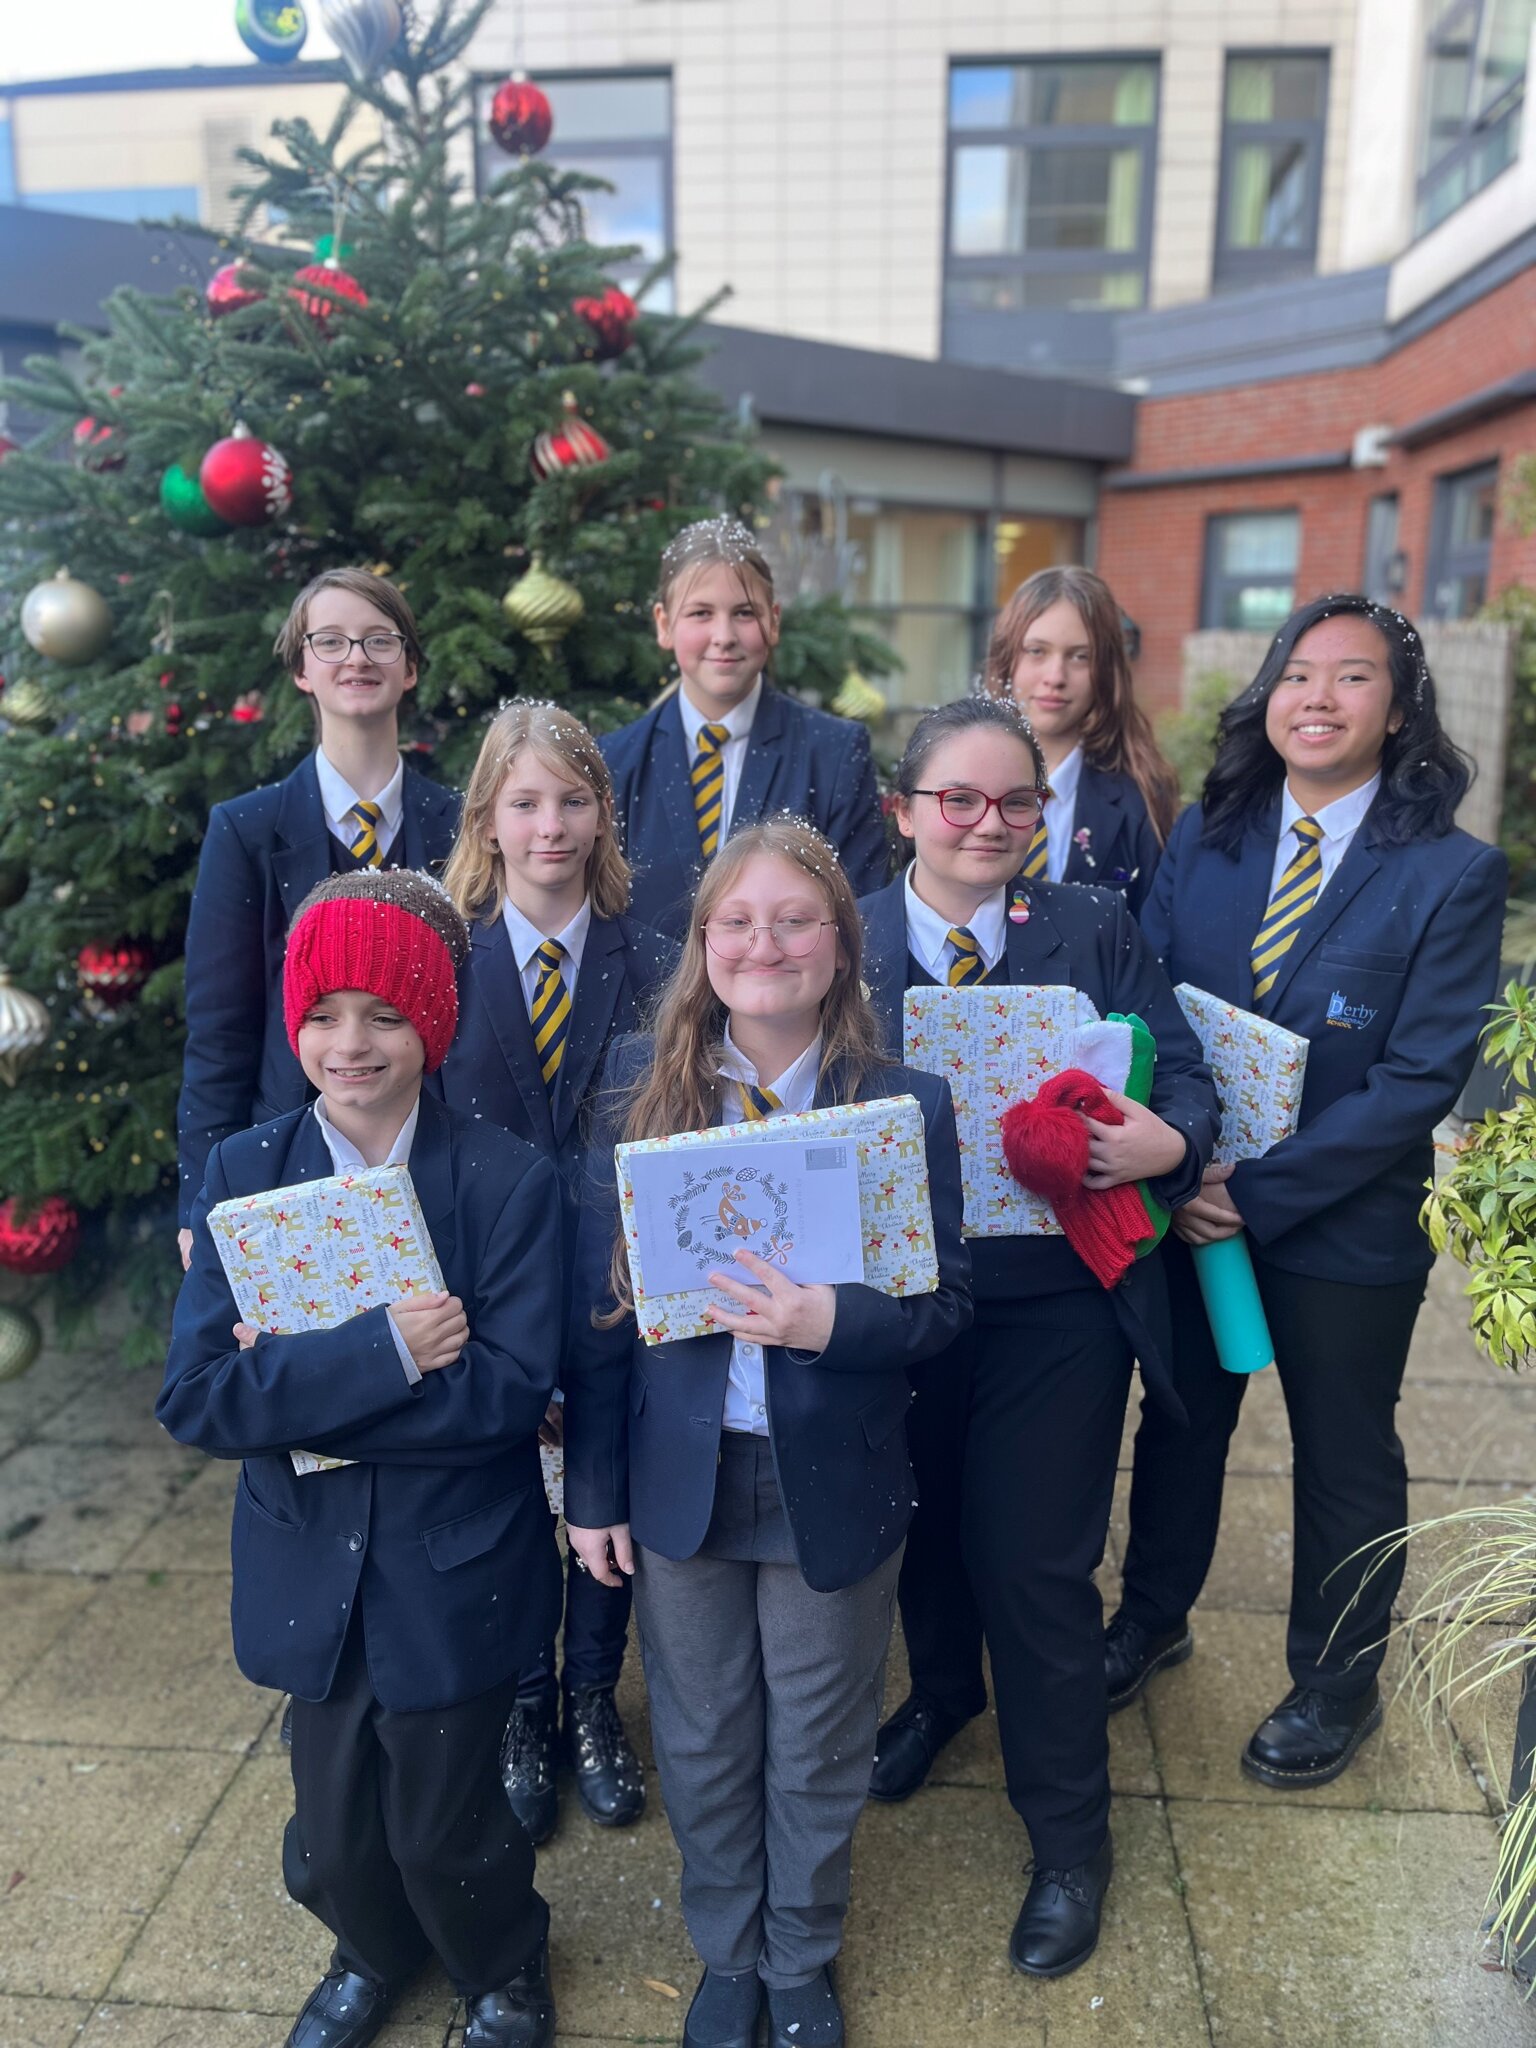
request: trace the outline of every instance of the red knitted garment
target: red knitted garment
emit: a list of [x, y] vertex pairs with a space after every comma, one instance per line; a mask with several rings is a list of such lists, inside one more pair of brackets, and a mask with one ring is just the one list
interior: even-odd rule
[[1134, 1261], [1138, 1244], [1152, 1235], [1152, 1227], [1136, 1185], [1128, 1182], [1106, 1190], [1089, 1190], [1081, 1184], [1088, 1169], [1088, 1133], [1082, 1117], [1109, 1125], [1123, 1125], [1125, 1118], [1096, 1079], [1083, 1070], [1069, 1069], [1044, 1083], [1033, 1098], [1015, 1103], [1001, 1119], [1004, 1154], [1011, 1172], [1021, 1185], [1050, 1203], [1071, 1245], [1106, 1290], [1117, 1284]]
[[457, 995], [453, 960], [445, 940], [423, 918], [389, 900], [337, 897], [304, 909], [290, 932], [284, 966], [284, 1012], [289, 1039], [297, 1055], [299, 1026], [318, 1000], [343, 991], [364, 991], [394, 1006], [412, 1025], [424, 1041], [426, 1070], [432, 1072], [441, 1064], [453, 1040], [457, 1022]]

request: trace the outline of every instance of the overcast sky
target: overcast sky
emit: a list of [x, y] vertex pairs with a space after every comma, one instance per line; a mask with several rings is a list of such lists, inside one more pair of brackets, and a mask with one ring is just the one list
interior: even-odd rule
[[[41, 0], [0, 0], [5, 25], [0, 30], [0, 80], [20, 80], [188, 65], [256, 63], [234, 28], [235, 0]], [[318, 10], [309, 0], [310, 32], [302, 53], [305, 59], [334, 57], [334, 47], [318, 24]]]

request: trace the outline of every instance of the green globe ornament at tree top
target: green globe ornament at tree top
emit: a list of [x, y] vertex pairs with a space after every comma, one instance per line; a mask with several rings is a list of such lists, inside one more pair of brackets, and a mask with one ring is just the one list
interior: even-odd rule
[[0, 1304], [0, 1383], [20, 1378], [34, 1364], [42, 1348], [42, 1331], [36, 1318], [26, 1309], [10, 1304]]
[[237, 31], [247, 48], [264, 63], [281, 65], [293, 62], [301, 52], [307, 36], [308, 25], [303, 5], [297, 0], [237, 0], [234, 19]]
[[35, 586], [24, 600], [21, 613], [22, 631], [33, 650], [65, 666], [78, 666], [94, 660], [108, 646], [113, 630], [112, 615], [105, 601], [93, 587], [71, 576], [68, 568], [61, 568], [54, 577]]
[[213, 537], [230, 531], [229, 523], [223, 519], [209, 506], [197, 476], [190, 473], [178, 463], [172, 463], [163, 474], [159, 493], [161, 506], [172, 525], [184, 532], [201, 537]]

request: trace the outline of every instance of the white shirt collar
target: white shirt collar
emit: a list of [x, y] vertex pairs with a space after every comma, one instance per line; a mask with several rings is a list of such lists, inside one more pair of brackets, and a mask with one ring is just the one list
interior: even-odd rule
[[531, 923], [507, 896], [503, 902], [502, 916], [511, 942], [519, 973], [525, 972], [538, 948], [547, 937], [553, 937], [565, 950], [573, 970], [579, 972], [585, 942], [591, 923], [591, 898], [587, 898], [563, 931], [556, 934], [546, 934]]
[[763, 678], [760, 674], [747, 696], [730, 712], [718, 714], [700, 710], [688, 692], [686, 682], [679, 685], [680, 710], [687, 744], [690, 754], [696, 749], [699, 730], [704, 724], [715, 723], [725, 726], [729, 740], [743, 740], [749, 736], [763, 689]]
[[[322, 804], [328, 823], [333, 829], [344, 825], [360, 797], [330, 761], [321, 748], [317, 748], [314, 757]], [[384, 851], [399, 831], [403, 810], [404, 759], [398, 759], [394, 775], [373, 800], [380, 805], [382, 830], [377, 836]]]
[[1083, 764], [1082, 747], [1078, 746], [1053, 770], [1049, 771], [1047, 778], [1052, 794], [1051, 801], [1064, 808], [1074, 803], [1079, 786]]
[[[908, 864], [904, 880], [908, 948], [936, 980], [945, 981], [953, 953], [948, 938], [950, 923], [922, 899], [914, 887], [915, 862]], [[988, 970], [1002, 957], [1006, 946], [1006, 888], [1000, 888], [974, 911], [966, 926], [977, 941]]]
[[[358, 1149], [334, 1124], [327, 1113], [323, 1098], [317, 1098], [312, 1106], [314, 1116], [331, 1156], [337, 1174], [371, 1170]], [[419, 1120], [420, 1100], [419, 1095], [391, 1146], [384, 1165], [407, 1164]]]
[[1351, 836], [1363, 820], [1379, 789], [1381, 778], [1379, 773], [1361, 787], [1310, 814], [1304, 811], [1293, 795], [1288, 784], [1284, 786], [1280, 830], [1282, 839], [1289, 833], [1298, 819], [1311, 814], [1326, 840], [1340, 840]]
[[798, 1112], [810, 1109], [813, 1105], [820, 1070], [822, 1039], [820, 1033], [782, 1075], [766, 1081], [759, 1076], [754, 1065], [734, 1043], [727, 1024], [724, 1039], [724, 1055], [718, 1071], [724, 1078], [772, 1090], [786, 1111]]

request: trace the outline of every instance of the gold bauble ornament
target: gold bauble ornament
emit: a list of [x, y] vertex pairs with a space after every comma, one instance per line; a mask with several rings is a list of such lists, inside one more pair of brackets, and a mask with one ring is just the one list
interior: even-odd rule
[[75, 578], [64, 567], [55, 577], [32, 588], [23, 603], [20, 619], [24, 635], [34, 650], [66, 666], [81, 665], [94, 659], [107, 647], [113, 632], [112, 612], [95, 588]]
[[872, 724], [878, 722], [886, 713], [887, 703], [883, 693], [858, 671], [850, 669], [831, 703], [831, 709], [840, 716]]
[[586, 605], [579, 590], [546, 570], [536, 553], [528, 571], [509, 589], [503, 600], [503, 610], [514, 627], [549, 656], [567, 632], [583, 618]]
[[0, 717], [15, 727], [45, 732], [57, 722], [58, 708], [51, 696], [41, 685], [29, 678], [23, 678], [6, 686], [0, 694]]
[[42, 1331], [35, 1317], [25, 1309], [10, 1304], [0, 1304], [0, 1383], [18, 1378], [34, 1364], [42, 1347]]
[[47, 1041], [51, 1025], [50, 1015], [43, 1003], [31, 994], [13, 985], [8, 970], [0, 962], [0, 1082], [13, 1088], [20, 1072]]

